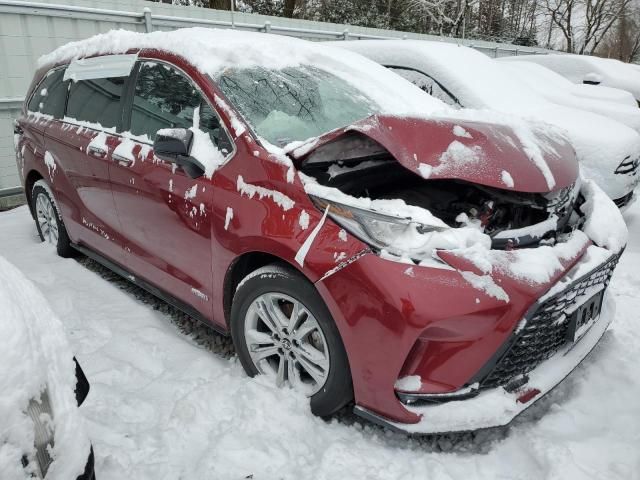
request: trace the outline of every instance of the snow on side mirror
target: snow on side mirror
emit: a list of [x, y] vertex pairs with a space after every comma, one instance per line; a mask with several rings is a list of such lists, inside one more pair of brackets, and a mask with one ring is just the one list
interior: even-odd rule
[[172, 129], [162, 129], [157, 132], [153, 147], [155, 156], [166, 162], [174, 163], [183, 169], [191, 179], [197, 178], [203, 175], [206, 170], [200, 161], [190, 155], [193, 141], [193, 131], [182, 128], [174, 128]]
[[590, 85], [598, 85], [602, 82], [602, 78], [601, 75], [592, 72], [585, 75], [583, 80], [583, 84]]

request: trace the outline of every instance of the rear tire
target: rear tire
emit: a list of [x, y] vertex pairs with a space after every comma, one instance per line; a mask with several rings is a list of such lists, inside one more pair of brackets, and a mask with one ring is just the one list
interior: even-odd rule
[[55, 246], [57, 251], [58, 255], [64, 258], [68, 258], [75, 255], [75, 251], [72, 246], [65, 227], [50, 189], [44, 180], [37, 180], [34, 185], [31, 194], [31, 204], [39, 236], [43, 242], [47, 242]]
[[334, 413], [353, 399], [353, 389], [348, 360], [341, 337], [328, 309], [313, 285], [297, 271], [277, 264], [272, 264], [256, 270], [243, 279], [235, 292], [231, 313], [231, 334], [241, 363], [247, 374], [252, 377], [258, 374], [272, 374], [275, 384], [282, 386], [286, 384], [304, 392], [310, 397], [311, 411], [316, 415], [324, 417]]

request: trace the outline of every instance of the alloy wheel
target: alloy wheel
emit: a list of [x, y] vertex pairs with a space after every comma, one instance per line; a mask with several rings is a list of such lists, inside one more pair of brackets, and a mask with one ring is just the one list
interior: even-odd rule
[[58, 227], [55, 209], [51, 201], [47, 195], [43, 193], [39, 193], [36, 198], [36, 216], [40, 231], [44, 240], [56, 246], [58, 242]]
[[245, 336], [248, 351], [253, 363], [260, 373], [274, 376], [278, 387], [286, 384], [311, 396], [320, 390], [328, 378], [330, 367], [329, 349], [325, 336], [318, 322], [308, 309], [299, 301], [285, 294], [272, 292], [260, 295], [252, 303], [247, 311], [244, 322]]

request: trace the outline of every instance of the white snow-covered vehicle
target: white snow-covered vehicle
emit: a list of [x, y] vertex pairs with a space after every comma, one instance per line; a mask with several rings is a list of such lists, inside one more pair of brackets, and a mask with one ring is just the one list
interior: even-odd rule
[[633, 191], [640, 180], [640, 135], [631, 128], [621, 123], [587, 111], [553, 104], [508, 74], [501, 64], [472, 48], [440, 42], [393, 40], [385, 41], [365, 40], [338, 43], [340, 47], [359, 53], [391, 69], [435, 97], [454, 107], [495, 111], [502, 120], [507, 116], [524, 118], [529, 121], [546, 123], [556, 127], [566, 135], [576, 151], [584, 176], [595, 180], [608, 195], [621, 207], [628, 205], [633, 197]]
[[[526, 57], [527, 61], [533, 62], [551, 69], [574, 83], [617, 88], [630, 92], [640, 106], [640, 70], [634, 66], [615, 59], [609, 59], [583, 55], [565, 54], [552, 54], [548, 55], [532, 55]], [[519, 57], [505, 57], [505, 61], [513, 61]]]
[[84, 422], [78, 408], [88, 393], [89, 385], [70, 349], [61, 323], [38, 290], [17, 268], [0, 256], [0, 337], [2, 344], [0, 359], [0, 464], [0, 479], [5, 480], [24, 480], [37, 478], [49, 480], [95, 480], [93, 450], [85, 429]]
[[628, 126], [640, 134], [640, 111], [633, 96], [627, 91], [609, 87], [595, 87], [591, 85], [575, 84], [553, 71], [539, 64], [524, 60], [522, 61], [500, 62], [501, 66], [520, 83], [535, 91], [538, 95], [555, 104], [587, 111], [604, 116]]

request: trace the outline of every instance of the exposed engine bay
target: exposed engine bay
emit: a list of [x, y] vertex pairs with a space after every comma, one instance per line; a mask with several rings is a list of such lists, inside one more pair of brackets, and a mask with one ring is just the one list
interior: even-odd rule
[[341, 152], [342, 160], [335, 160], [335, 156], [319, 151], [316, 157], [313, 153], [302, 165], [302, 172], [316, 179], [319, 184], [329, 187], [333, 187], [350, 196], [374, 199], [402, 199], [409, 205], [426, 209], [451, 227], [474, 226], [491, 237], [493, 249], [505, 249], [533, 247], [543, 244], [553, 245], [565, 234], [581, 226], [582, 216], [578, 207], [584, 200], [580, 197], [578, 184], [547, 194], [517, 192], [490, 187], [459, 180], [425, 179], [403, 167], [387, 152], [379, 148], [374, 151], [370, 146], [362, 151]]

